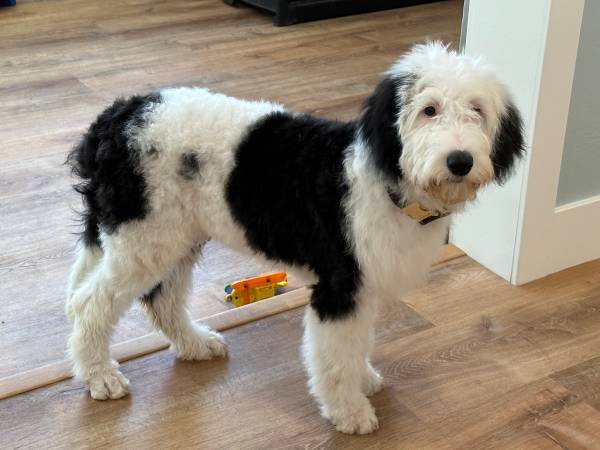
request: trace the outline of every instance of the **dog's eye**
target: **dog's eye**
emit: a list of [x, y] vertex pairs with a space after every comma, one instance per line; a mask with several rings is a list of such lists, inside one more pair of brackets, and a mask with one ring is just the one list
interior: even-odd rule
[[472, 108], [477, 114], [482, 115], [482, 111], [481, 107], [476, 106], [472, 106], [474, 107]]
[[427, 106], [423, 111], [425, 115], [429, 117], [433, 117], [435, 116], [437, 112], [435, 107], [431, 106]]

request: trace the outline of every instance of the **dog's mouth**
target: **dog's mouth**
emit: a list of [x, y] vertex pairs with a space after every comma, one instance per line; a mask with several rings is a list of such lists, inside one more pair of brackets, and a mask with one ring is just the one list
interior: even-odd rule
[[465, 177], [461, 176], [458, 176], [452, 175], [448, 178], [448, 182], [453, 183], [460, 183], [464, 181]]
[[433, 180], [424, 187], [424, 191], [430, 196], [450, 207], [462, 204], [466, 202], [475, 200], [478, 191], [484, 184], [480, 182], [471, 180], [465, 177], [452, 176], [447, 179], [442, 181], [438, 180]]

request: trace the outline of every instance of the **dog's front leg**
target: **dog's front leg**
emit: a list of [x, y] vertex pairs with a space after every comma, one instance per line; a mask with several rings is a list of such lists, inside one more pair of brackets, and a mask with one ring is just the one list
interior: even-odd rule
[[309, 375], [309, 384], [312, 393], [320, 404], [323, 416], [331, 420], [339, 432], [365, 434], [378, 429], [378, 421], [374, 410], [365, 394], [366, 377], [372, 378], [372, 372], [377, 375], [368, 363], [368, 355], [371, 345], [372, 328], [376, 314], [374, 304], [369, 304], [369, 298], [359, 298], [352, 312], [338, 318], [320, 319], [314, 302], [307, 308], [305, 316], [305, 330], [303, 346], [303, 356]]

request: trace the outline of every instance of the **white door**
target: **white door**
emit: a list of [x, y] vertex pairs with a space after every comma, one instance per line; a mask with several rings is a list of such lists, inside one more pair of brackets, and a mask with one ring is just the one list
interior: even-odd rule
[[503, 187], [492, 186], [480, 195], [478, 203], [457, 218], [451, 232], [451, 241], [485, 266], [514, 284], [522, 284], [574, 265], [600, 257], [600, 89], [589, 89], [599, 82], [590, 83], [590, 79], [600, 80], [600, 31], [596, 24], [600, 23], [600, 2], [596, 0], [523, 0], [466, 0], [465, 5], [462, 46], [466, 54], [483, 55], [494, 66], [513, 94], [524, 119], [527, 133], [528, 155], [509, 182]]

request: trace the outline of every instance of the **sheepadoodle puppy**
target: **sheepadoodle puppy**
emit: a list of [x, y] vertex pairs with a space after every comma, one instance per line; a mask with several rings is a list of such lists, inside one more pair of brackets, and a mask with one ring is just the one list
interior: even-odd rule
[[382, 389], [382, 378], [370, 362], [377, 308], [423, 282], [437, 249], [445, 242], [451, 215], [476, 198], [478, 190], [492, 182], [503, 182], [523, 150], [521, 118], [504, 86], [485, 63], [457, 53], [438, 42], [416, 46], [393, 65], [365, 103], [360, 116], [353, 122], [339, 122], [286, 111], [282, 106], [264, 101], [244, 101], [198, 88], [172, 88], [116, 101], [95, 120], [68, 158], [80, 181], [75, 188], [84, 197], [84, 230], [69, 284], [67, 312], [74, 325], [69, 344], [75, 375], [86, 383], [93, 399], [121, 398], [128, 393], [128, 382], [109, 355], [110, 334], [118, 320], [136, 298], [141, 301], [154, 325], [169, 339], [178, 357], [198, 361], [227, 354], [223, 337], [206, 327], [192, 322], [186, 309], [186, 295], [193, 267], [206, 240], [214, 239], [240, 252], [251, 253], [304, 276], [313, 284], [310, 305], [306, 308], [303, 353], [311, 391], [321, 407], [322, 414], [344, 433], [369, 433], [378, 428], [378, 419], [367, 397]]

